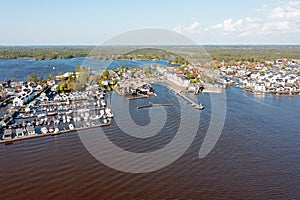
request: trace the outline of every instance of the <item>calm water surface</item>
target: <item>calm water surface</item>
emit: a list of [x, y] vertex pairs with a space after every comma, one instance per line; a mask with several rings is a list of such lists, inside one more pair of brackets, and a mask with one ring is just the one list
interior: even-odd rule
[[146, 65], [155, 64], [169, 65], [166, 59], [158, 60], [105, 60], [96, 60], [86, 57], [75, 57], [77, 58], [65, 59], [43, 60], [35, 60], [30, 58], [22, 59], [0, 59], [0, 81], [1, 81], [15, 77], [17, 80], [21, 80], [26, 81], [28, 75], [32, 73], [36, 73], [38, 78], [41, 75], [43, 75], [45, 79], [48, 74], [56, 75], [60, 73], [69, 72], [75, 71], [75, 67], [78, 65], [82, 65], [91, 69], [91, 70], [108, 69], [117, 68], [121, 65], [126, 66], [142, 66]]
[[[226, 90], [227, 99], [227, 115], [224, 128], [221, 137], [211, 153], [203, 159], [199, 159], [198, 153], [209, 124], [211, 110], [209, 94], [201, 94], [198, 98], [207, 108], [202, 111], [196, 111], [201, 115], [200, 124], [197, 135], [193, 143], [183, 156], [170, 165], [158, 171], [140, 174], [133, 174], [117, 171], [106, 166], [99, 162], [90, 155], [81, 142], [77, 133], [66, 134], [53, 137], [47, 137], [18, 142], [8, 146], [0, 145], [0, 189], [0, 199], [175, 199], [300, 199], [300, 123], [300, 97], [255, 97], [236, 88], [230, 88]], [[135, 152], [144, 152], [159, 149], [172, 140], [178, 127], [178, 118], [180, 111], [177, 98], [165, 87], [159, 84], [153, 84], [159, 96], [130, 102], [131, 117], [138, 125], [145, 125], [149, 123], [149, 114], [147, 110], [139, 110], [135, 107], [150, 102], [173, 102], [175, 106], [166, 108], [168, 118], [161, 134], [145, 141], [133, 139], [128, 137], [120, 131], [115, 122], [109, 127], [103, 128], [107, 137], [120, 147]], [[113, 94], [113, 98], [119, 98], [119, 102], [125, 100]]]
[[[300, 106], [300, 97], [277, 97], [273, 96], [257, 97], [236, 88], [230, 88], [225, 90], [227, 98], [227, 110], [225, 124], [220, 139], [212, 151], [204, 159], [199, 159], [198, 153], [207, 131], [211, 115], [210, 94], [202, 94], [197, 97], [207, 108], [202, 111], [195, 111], [201, 115], [199, 128], [193, 143], [183, 156], [170, 165], [158, 171], [140, 174], [133, 174], [117, 171], [102, 164], [89, 154], [79, 138], [78, 133], [72, 133], [56, 136], [40, 138], [17, 142], [12, 145], [0, 145], [0, 199], [300, 199]], [[129, 137], [120, 130], [113, 120], [111, 127], [103, 127], [106, 136], [116, 145], [126, 150], [136, 152], [149, 152], [162, 148], [172, 140], [179, 126], [180, 110], [178, 100], [164, 85], [154, 84], [158, 96], [131, 101], [128, 109], [132, 118], [137, 124], [142, 126], [147, 125], [150, 121], [148, 109], [136, 109], [136, 105], [145, 105], [150, 101], [154, 103], [174, 103], [174, 107], [166, 107], [167, 121], [159, 134], [145, 140]], [[1, 80], [13, 77], [25, 80], [28, 74], [33, 72], [44, 75], [53, 72], [53, 65], [56, 72], [72, 71], [76, 65], [81, 64], [85, 58], [77, 58], [47, 61], [34, 61], [30, 59], [0, 60], [0, 68]], [[90, 60], [89, 67], [96, 69], [106, 67], [107, 63], [94, 63]], [[112, 96], [122, 103], [124, 99], [113, 94]], [[127, 67], [131, 63], [120, 63]], [[91, 129], [80, 134], [88, 134]], [[136, 61], [131, 61], [133, 65], [137, 65]], [[119, 66], [119, 62], [110, 66]], [[150, 63], [146, 61], [140, 65]]]

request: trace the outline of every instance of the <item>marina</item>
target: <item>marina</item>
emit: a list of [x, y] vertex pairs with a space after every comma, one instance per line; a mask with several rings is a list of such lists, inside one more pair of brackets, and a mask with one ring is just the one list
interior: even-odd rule
[[110, 96], [106, 95], [106, 91], [95, 91], [74, 92], [59, 94], [48, 91], [40, 95], [46, 97], [47, 101], [38, 96], [29, 103], [21, 107], [17, 107], [9, 110], [9, 114], [1, 121], [2, 127], [4, 124], [4, 128], [0, 144], [10, 144], [15, 141], [17, 141], [40, 137], [57, 135], [80, 130], [105, 126], [109, 126], [113, 116], [110, 106]]

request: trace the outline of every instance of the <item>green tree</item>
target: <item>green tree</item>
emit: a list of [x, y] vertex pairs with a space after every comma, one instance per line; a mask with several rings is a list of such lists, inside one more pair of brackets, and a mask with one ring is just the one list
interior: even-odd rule
[[109, 75], [109, 71], [107, 70], [105, 70], [102, 75], [103, 75], [104, 79], [108, 79]]
[[48, 74], [47, 77], [48, 80], [50, 80], [54, 79], [54, 76], [52, 74]]
[[39, 82], [43, 83], [45, 81], [43, 75], [40, 75], [39, 80]]
[[85, 72], [81, 72], [80, 74], [79, 72], [78, 79], [75, 80], [74, 86], [74, 90], [81, 90], [85, 88], [85, 84], [87, 83], [89, 76], [89, 74]]
[[27, 79], [27, 82], [37, 82], [37, 78], [36, 74], [33, 73], [29, 75]]

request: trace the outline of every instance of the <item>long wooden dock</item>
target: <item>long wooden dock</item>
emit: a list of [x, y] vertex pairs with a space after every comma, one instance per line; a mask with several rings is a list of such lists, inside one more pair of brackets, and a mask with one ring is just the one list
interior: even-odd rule
[[161, 104], [155, 104], [151, 102], [150, 101], [148, 105], [138, 106], [136, 107], [139, 109], [143, 108], [147, 108], [155, 106], [173, 106], [173, 104], [169, 104], [165, 103]]
[[184, 99], [189, 103], [196, 109], [204, 110], [203, 109], [205, 108], [201, 103], [199, 104], [195, 102], [181, 93], [181, 91], [175, 91], [174, 89], [175, 93], [176, 94], [180, 96]]

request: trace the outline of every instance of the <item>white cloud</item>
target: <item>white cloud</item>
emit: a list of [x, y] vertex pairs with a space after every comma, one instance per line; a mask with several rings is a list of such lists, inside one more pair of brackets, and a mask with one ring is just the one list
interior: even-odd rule
[[277, 7], [273, 8], [271, 13], [270, 17], [276, 19], [290, 19], [294, 20], [295, 19], [299, 19], [300, 17], [300, 1], [296, 1], [292, 2], [284, 3], [283, 2]]
[[[300, 1], [290, 1], [288, 2], [282, 2], [274, 6], [264, 5], [256, 10], [257, 14], [259, 14], [259, 17], [249, 17], [242, 19], [233, 20], [232, 18], [225, 19], [223, 22], [204, 27], [201, 27], [200, 23], [196, 21], [189, 26], [185, 27], [178, 26], [177, 28], [181, 33], [192, 34], [197, 34], [203, 36], [209, 36], [212, 34], [222, 36], [234, 36], [243, 38], [248, 37], [256, 37], [263, 36], [267, 37], [271, 35], [276, 37], [285, 36], [288, 34], [292, 34], [294, 35], [300, 33]], [[298, 43], [300, 42], [300, 38], [298, 38]]]
[[178, 26], [177, 26], [174, 28], [172, 30], [179, 33], [183, 33], [182, 28], [179, 24]]

